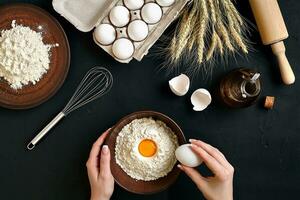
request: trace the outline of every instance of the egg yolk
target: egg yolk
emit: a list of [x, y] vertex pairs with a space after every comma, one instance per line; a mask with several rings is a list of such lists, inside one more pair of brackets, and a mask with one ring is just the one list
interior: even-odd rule
[[138, 148], [140, 154], [145, 157], [153, 157], [151, 156], [155, 155], [156, 151], [157, 151], [157, 147], [155, 142], [149, 139], [144, 139], [146, 140], [142, 140], [139, 145]]

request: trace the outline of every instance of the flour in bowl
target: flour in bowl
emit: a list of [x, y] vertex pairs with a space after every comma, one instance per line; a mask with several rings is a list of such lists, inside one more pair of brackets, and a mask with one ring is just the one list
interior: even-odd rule
[[175, 151], [178, 146], [178, 139], [175, 134], [164, 122], [150, 118], [134, 119], [132, 122], [123, 127], [116, 139], [115, 154], [116, 163], [131, 177], [137, 180], [150, 181], [158, 179], [167, 175], [173, 168], [176, 163]]
[[13, 89], [21, 89], [24, 85], [28, 85], [29, 83], [36, 84], [42, 77], [48, 71], [50, 62], [50, 48], [59, 46], [58, 44], [52, 45], [44, 44], [42, 34], [37, 32], [33, 30], [28, 27], [16, 24], [15, 19], [12, 23], [12, 28], [8, 30], [2, 30], [0, 36], [0, 77], [4, 78], [9, 84]]

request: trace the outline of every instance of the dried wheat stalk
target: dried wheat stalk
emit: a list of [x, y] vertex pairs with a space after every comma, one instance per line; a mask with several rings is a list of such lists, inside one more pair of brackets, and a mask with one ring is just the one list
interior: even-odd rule
[[213, 34], [211, 40], [210, 48], [209, 48], [206, 56], [206, 60], [210, 60], [211, 59], [218, 44], [217, 43], [218, 39], [217, 38], [218, 36], [216, 32], [213, 32]]
[[[208, 20], [208, 12], [207, 5], [206, 1], [198, 1], [200, 10], [198, 11], [198, 15], [200, 23], [199, 24], [197, 29], [195, 30], [198, 30], [197, 37], [197, 41], [198, 49], [197, 47], [198, 62], [201, 63], [202, 63], [203, 59], [203, 53], [205, 46], [205, 42], [204, 37], [207, 30]], [[196, 10], [198, 6], [197, 7], [192, 9], [192, 10]], [[196, 2], [195, 4], [197, 4]]]
[[[238, 12], [235, 8], [233, 12], [233, 8], [234, 6], [230, 0], [225, 0], [220, 2], [223, 3], [224, 10], [228, 20], [229, 31], [232, 36], [232, 37], [238, 46], [239, 47], [241, 48], [244, 53], [248, 53], [248, 50], [246, 45], [242, 38], [241, 33], [240, 22], [238, 21], [242, 20], [241, 17], [239, 18], [234, 17], [237, 15], [240, 16], [238, 13]], [[236, 28], [237, 27], [239, 28]]]
[[197, 62], [200, 64], [211, 59], [216, 55], [224, 56], [226, 52], [236, 52], [240, 50], [245, 53], [248, 53], [248, 49], [244, 34], [246, 26], [244, 21], [231, 0], [193, 0], [190, 7], [187, 7], [184, 11], [180, 22], [172, 40], [170, 45], [171, 63], [176, 63], [186, 54], [192, 54], [191, 50], [195, 47], [197, 51]]
[[195, 21], [193, 20], [192, 20], [195, 14], [196, 10], [195, 9], [190, 12], [187, 10], [184, 12], [181, 24], [180, 25], [178, 36], [180, 37], [173, 37], [172, 45], [175, 45], [171, 48], [174, 54], [172, 54], [172, 60], [178, 60], [180, 57], [188, 42], [189, 38], [189, 37], [191, 34], [192, 27], [195, 25]]

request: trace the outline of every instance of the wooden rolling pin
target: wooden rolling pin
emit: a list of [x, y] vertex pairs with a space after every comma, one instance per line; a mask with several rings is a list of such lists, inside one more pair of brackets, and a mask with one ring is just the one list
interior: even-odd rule
[[277, 57], [282, 79], [285, 84], [289, 85], [295, 83], [295, 76], [287, 58], [285, 52], [285, 46], [283, 40], [287, 39], [289, 35], [283, 18], [277, 0], [249, 0], [262, 40], [264, 45], [271, 45], [272, 51]]

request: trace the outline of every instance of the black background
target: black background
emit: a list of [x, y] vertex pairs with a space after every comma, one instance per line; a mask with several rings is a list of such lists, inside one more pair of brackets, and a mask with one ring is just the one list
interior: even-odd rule
[[[219, 148], [226, 156], [235, 168], [234, 187], [234, 193], [235, 199], [299, 199], [300, 183], [300, 134], [299, 81], [292, 86], [285, 86], [281, 84], [279, 72], [269, 47], [262, 46], [257, 32], [253, 30], [250, 38], [253, 42], [253, 51], [246, 57], [237, 57], [226, 64], [218, 62], [214, 64], [214, 71], [211, 77], [205, 79], [203, 75], [194, 76], [189, 94], [184, 97], [176, 97], [169, 91], [167, 81], [177, 74], [160, 69], [164, 60], [164, 56], [157, 56], [162, 42], [158, 41], [142, 62], [133, 61], [129, 64], [121, 64], [115, 61], [92, 41], [92, 33], [83, 33], [79, 31], [54, 11], [50, 1], [34, 0], [30, 1], [6, 0], [1, 0], [0, 5], [12, 2], [23, 2], [32, 3], [45, 9], [55, 16], [61, 23], [65, 30], [70, 42], [72, 57], [70, 71], [65, 83], [58, 93], [46, 103], [33, 109], [21, 111], [8, 110], [0, 108], [0, 200], [13, 199], [44, 200], [89, 199], [89, 187], [85, 164], [92, 144], [104, 130], [116, 123], [121, 117], [135, 111], [144, 110], [154, 110], [167, 114], [181, 126], [187, 138], [199, 138]], [[206, 111], [197, 113], [193, 111], [189, 99], [192, 91], [200, 87], [207, 88], [212, 91], [222, 76], [232, 69], [241, 66], [255, 68], [262, 73], [263, 90], [261, 98], [266, 95], [272, 95], [276, 97], [275, 109], [270, 111], [263, 110], [261, 102], [249, 108], [237, 110], [224, 108], [214, 101], [212, 105]], [[113, 73], [115, 80], [114, 86], [111, 92], [103, 98], [88, 105], [70, 115], [52, 131], [50, 135], [32, 152], [28, 152], [25, 147], [32, 137], [62, 109], [72, 94], [79, 81], [88, 69], [97, 65], [108, 67]], [[299, 22], [300, 0], [280, 0], [280, 4], [291, 36], [286, 40], [287, 54], [291, 64], [294, 68], [296, 76], [300, 77], [299, 40], [300, 33]], [[116, 186], [113, 199], [201, 199], [202, 195], [188, 178], [183, 173], [176, 183], [167, 191], [152, 196], [142, 196], [131, 194]], [[237, 1], [240, 12], [253, 23], [253, 18], [247, 1]], [[171, 27], [167, 32], [173, 32]]]

